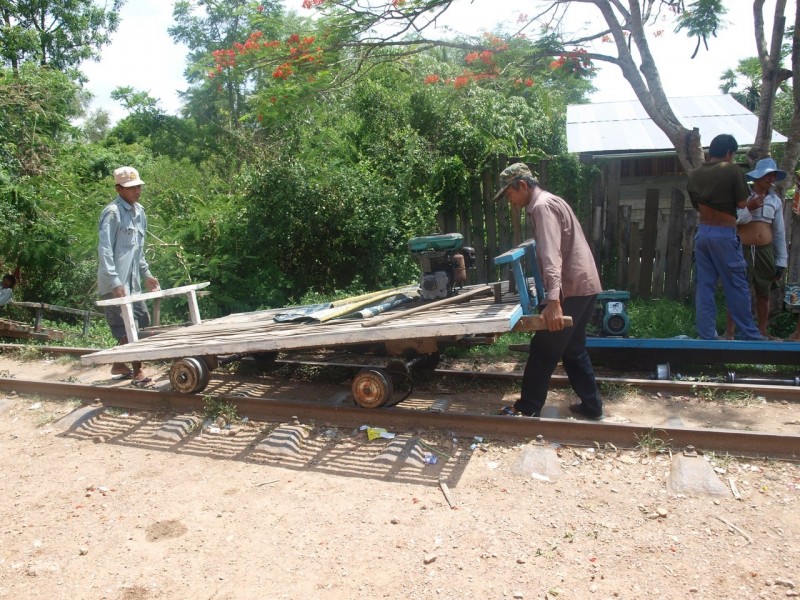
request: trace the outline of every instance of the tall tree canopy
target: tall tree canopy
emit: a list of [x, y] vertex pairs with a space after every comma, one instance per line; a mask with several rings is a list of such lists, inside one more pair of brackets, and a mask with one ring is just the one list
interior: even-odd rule
[[104, 7], [97, 6], [93, 0], [19, 0], [0, 2], [0, 55], [4, 65], [16, 70], [23, 62], [34, 62], [61, 70], [77, 67], [82, 61], [96, 57], [100, 48], [109, 42], [111, 33], [117, 30], [119, 22], [118, 12], [125, 0], [112, 0], [111, 4]]

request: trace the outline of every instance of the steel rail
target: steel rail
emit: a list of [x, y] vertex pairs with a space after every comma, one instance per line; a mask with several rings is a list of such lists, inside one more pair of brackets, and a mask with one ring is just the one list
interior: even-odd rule
[[[746, 392], [769, 399], [785, 400], [800, 403], [800, 386], [754, 383], [746, 378], [748, 383], [735, 383], [707, 381], [647, 379], [597, 376], [597, 382], [606, 384], [628, 386], [654, 393], [695, 393], [699, 390], [708, 390], [733, 393]], [[519, 380], [522, 376], [521, 372], [512, 372], [445, 369], [437, 368], [433, 372], [438, 375], [444, 375], [461, 378], [473, 378], [503, 380]], [[44, 353], [57, 354], [83, 355], [98, 351], [98, 349], [56, 346], [33, 346], [22, 344], [0, 344], [0, 350], [16, 350], [24, 348], [35, 347]], [[370, 365], [335, 361], [280, 358], [274, 363], [284, 365], [303, 365], [325, 367], [336, 367], [358, 369]], [[568, 377], [554, 374], [550, 381], [553, 386], [562, 387], [569, 385]]]
[[[639, 425], [554, 419], [545, 419], [427, 411], [398, 407], [371, 410], [331, 403], [324, 404], [302, 400], [285, 400], [223, 395], [215, 397], [236, 407], [237, 413], [253, 420], [280, 420], [294, 417], [323, 422], [336, 426], [359, 426], [367, 423], [395, 430], [429, 428], [465, 435], [494, 436], [508, 438], [535, 438], [540, 435], [547, 441], [578, 445], [587, 445], [611, 443], [618, 447], [635, 448], [644, 437], [659, 438], [665, 446], [678, 449], [690, 446], [706, 451], [723, 452], [737, 456], [800, 460], [800, 435], [716, 429], [697, 429], [678, 427], [649, 427]], [[138, 389], [131, 387], [108, 387], [0, 378], [0, 390], [54, 397], [78, 399], [88, 402], [98, 401], [108, 407], [164, 413], [204, 412], [206, 396]]]

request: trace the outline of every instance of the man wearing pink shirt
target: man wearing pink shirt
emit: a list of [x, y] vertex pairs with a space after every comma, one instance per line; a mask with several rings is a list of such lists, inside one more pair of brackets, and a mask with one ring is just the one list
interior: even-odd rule
[[[504, 198], [513, 206], [526, 209], [526, 217], [533, 225], [537, 256], [546, 296], [540, 302], [541, 315], [548, 329], [535, 332], [531, 340], [530, 349], [522, 380], [521, 398], [512, 406], [502, 409], [501, 413], [539, 417], [545, 402], [551, 377], [557, 365], [561, 361], [574, 391], [582, 401], [568, 407], [572, 413], [594, 420], [600, 420], [603, 415], [602, 403], [590, 358], [586, 349], [586, 327], [595, 310], [595, 300], [602, 287], [593, 256], [575, 214], [565, 200], [542, 189], [536, 177], [524, 163], [514, 163], [500, 174], [500, 188], [494, 199]], [[573, 327], [564, 327], [564, 316], [572, 317]]]

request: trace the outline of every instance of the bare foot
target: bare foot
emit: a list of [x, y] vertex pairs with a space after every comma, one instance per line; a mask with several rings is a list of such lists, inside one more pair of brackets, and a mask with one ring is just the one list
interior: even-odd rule
[[121, 378], [128, 378], [133, 376], [133, 372], [126, 364], [122, 363], [113, 363], [111, 370], [111, 375], [118, 375], [123, 377]]

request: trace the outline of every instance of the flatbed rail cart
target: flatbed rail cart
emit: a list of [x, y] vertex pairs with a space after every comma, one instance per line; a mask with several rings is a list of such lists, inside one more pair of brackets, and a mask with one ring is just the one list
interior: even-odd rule
[[[392, 375], [410, 377], [411, 369], [438, 360], [439, 347], [472, 338], [490, 339], [512, 330], [532, 331], [543, 327], [540, 317], [533, 314], [535, 291], [529, 290], [521, 262], [526, 255], [531, 256], [531, 247], [529, 242], [496, 257], [495, 264], [509, 266], [516, 281], [516, 293], [510, 293], [508, 282], [465, 286], [441, 299], [425, 300], [419, 298], [387, 310], [379, 316], [368, 318], [348, 318], [345, 306], [340, 317], [310, 322], [278, 322], [275, 318], [292, 311], [291, 307], [234, 314], [206, 321], [201, 320], [194, 291], [207, 283], [101, 301], [97, 305], [119, 304], [122, 308], [131, 343], [83, 356], [81, 360], [88, 365], [132, 361], [174, 360], [170, 370], [170, 381], [175, 390], [184, 393], [200, 393], [208, 386], [211, 371], [219, 366], [219, 357], [252, 355], [257, 358], [274, 358], [278, 352], [382, 345], [389, 359], [385, 368], [363, 368], [355, 375], [352, 385], [354, 400], [360, 407], [373, 408], [394, 404]], [[133, 326], [131, 303], [140, 300], [185, 294], [188, 300], [192, 325], [139, 339]]]

